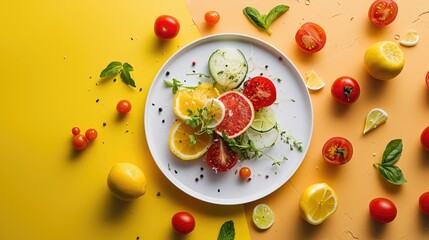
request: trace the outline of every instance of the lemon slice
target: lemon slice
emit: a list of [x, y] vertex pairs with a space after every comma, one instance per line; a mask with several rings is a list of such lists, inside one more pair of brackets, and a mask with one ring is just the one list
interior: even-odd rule
[[269, 107], [265, 107], [256, 111], [255, 114], [254, 119], [251, 124], [251, 128], [259, 132], [266, 132], [270, 130], [276, 126], [277, 122], [275, 113], [273, 109]]
[[410, 47], [416, 46], [419, 41], [419, 37], [420, 38], [417, 32], [418, 31], [413, 30], [409, 30], [399, 42], [399, 44], [403, 46]]
[[274, 214], [273, 212], [268, 205], [264, 204], [258, 204], [253, 210], [252, 219], [255, 225], [258, 229], [264, 230], [270, 228], [274, 222]]
[[325, 183], [318, 183], [309, 186], [305, 190], [301, 196], [299, 204], [301, 216], [309, 223], [313, 225], [317, 225], [323, 222], [337, 210], [338, 204], [338, 198], [334, 190], [330, 186]]
[[375, 109], [370, 110], [367, 115], [366, 117], [364, 129], [363, 134], [365, 134], [381, 125], [381, 124], [385, 123], [388, 118], [388, 114], [382, 109], [378, 108], [373, 108]]
[[204, 113], [205, 119], [209, 120], [209, 124], [206, 126], [209, 128], [214, 128], [220, 124], [224, 118], [225, 116], [225, 107], [223, 103], [218, 99], [214, 98], [207, 100], [204, 106], [204, 109], [208, 111]]
[[315, 71], [316, 70], [311, 70], [305, 74], [306, 84], [307, 88], [311, 90], [319, 90], [325, 86], [325, 82], [319, 77]]

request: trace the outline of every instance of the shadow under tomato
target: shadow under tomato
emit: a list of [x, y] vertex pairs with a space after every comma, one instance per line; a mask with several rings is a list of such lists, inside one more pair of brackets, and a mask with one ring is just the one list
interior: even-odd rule
[[376, 221], [368, 214], [368, 218], [369, 232], [372, 237], [371, 239], [378, 239], [383, 233], [387, 227], [388, 223], [386, 224]]
[[418, 216], [418, 221], [420, 224], [420, 231], [425, 233], [429, 233], [429, 216], [424, 215], [421, 211], [419, 207], [417, 206], [416, 208], [418, 212], [416, 215]]
[[420, 154], [421, 152], [420, 157], [421, 161], [420, 162], [422, 167], [427, 168], [429, 167], [429, 152], [427, 151], [422, 147], [421, 146]]

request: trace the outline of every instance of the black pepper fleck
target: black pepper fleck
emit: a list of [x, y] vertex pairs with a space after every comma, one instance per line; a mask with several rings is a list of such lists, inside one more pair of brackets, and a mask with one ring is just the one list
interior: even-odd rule
[[199, 180], [199, 178], [195, 178], [195, 182], [198, 182]]
[[202, 167], [200, 167], [200, 170], [203, 171], [205, 169]]
[[202, 174], [200, 174], [200, 179], [203, 179], [204, 177], [204, 175]]
[[131, 36], [131, 40], [135, 40], [132, 38]]
[[238, 170], [236, 169], [234, 174], [236, 175], [238, 172]]
[[125, 133], [128, 133], [129, 131], [130, 130], [125, 130]]
[[141, 238], [138, 236], [137, 235], [136, 240], [139, 240]]
[[179, 172], [176, 170], [174, 170], [174, 173], [177, 174]]
[[277, 58], [281, 61], [284, 59], [281, 57]]
[[142, 88], [140, 88], [139, 91], [142, 92]]
[[252, 179], [249, 177], [247, 180], [247, 182], [250, 182]]
[[116, 78], [115, 79], [114, 77], [113, 82], [116, 82]]
[[195, 66], [196, 64], [196, 62], [194, 60], [192, 63], [192, 66]]
[[269, 68], [268, 67], [268, 65], [265, 65], [265, 69]]
[[166, 73], [166, 76], [169, 76], [170, 74], [170, 72], [168, 70]]
[[157, 196], [159, 197], [161, 194], [161, 192], [157, 192], [156, 195]]
[[165, 119], [163, 119], [162, 121], [163, 125], [165, 123]]
[[265, 179], [268, 179], [269, 177], [269, 175], [267, 175], [266, 174]]
[[100, 102], [99, 101], [99, 99], [96, 99], [96, 103]]
[[263, 73], [261, 71], [260, 76], [263, 76]]
[[102, 126], [103, 124], [103, 128], [104, 127], [108, 124], [104, 122], [103, 122]]
[[220, 192], [220, 189], [218, 189], [217, 192]]
[[161, 108], [162, 107], [158, 108], [158, 112], [162, 112], [164, 110]]

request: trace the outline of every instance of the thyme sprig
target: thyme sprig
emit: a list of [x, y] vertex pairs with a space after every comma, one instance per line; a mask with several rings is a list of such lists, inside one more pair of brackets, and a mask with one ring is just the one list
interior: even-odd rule
[[181, 88], [194, 89], [198, 86], [186, 86], [179, 80], [175, 78], [173, 78], [172, 81], [164, 80], [165, 85], [172, 88], [172, 93], [174, 94]]

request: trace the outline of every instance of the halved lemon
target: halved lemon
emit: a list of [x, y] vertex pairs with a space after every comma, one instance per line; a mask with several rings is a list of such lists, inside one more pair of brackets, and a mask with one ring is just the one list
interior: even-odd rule
[[319, 90], [325, 86], [325, 82], [321, 79], [315, 71], [314, 69], [310, 71], [305, 73], [305, 77], [306, 83], [305, 83], [308, 89], [313, 90]]
[[224, 118], [225, 116], [225, 107], [223, 103], [218, 99], [217, 98], [214, 98], [207, 100], [205, 104], [203, 109], [207, 111], [204, 116], [209, 122], [207, 126], [206, 127], [210, 128], [214, 128], [220, 124]]
[[194, 134], [196, 130], [181, 120], [177, 120], [173, 125], [171, 129], [168, 142], [171, 152], [178, 157], [183, 160], [193, 160], [198, 158], [202, 156], [208, 149], [211, 143], [211, 136], [205, 133], [198, 135]]
[[262, 230], [263, 230], [267, 229], [273, 225], [274, 221], [274, 214], [273, 212], [268, 205], [264, 204], [259, 204], [253, 209], [252, 218], [253, 221], [256, 227]]
[[365, 67], [368, 73], [374, 78], [380, 80], [386, 80], [391, 79], [399, 75], [403, 68], [405, 63], [405, 60], [403, 52], [397, 44], [391, 41], [382, 41], [374, 44], [367, 49], [365, 53], [364, 58]]
[[403, 46], [410, 47], [416, 46], [419, 41], [419, 37], [420, 38], [416, 30], [410, 30], [399, 40], [399, 44]]
[[337, 210], [338, 204], [338, 198], [335, 192], [328, 184], [324, 183], [316, 183], [307, 187], [301, 196], [299, 203], [301, 216], [309, 223], [313, 225], [318, 225], [323, 222]]
[[376, 128], [387, 121], [388, 117], [388, 114], [382, 109], [378, 108], [374, 108], [369, 111], [366, 117], [364, 129], [363, 134], [365, 134], [372, 130]]

